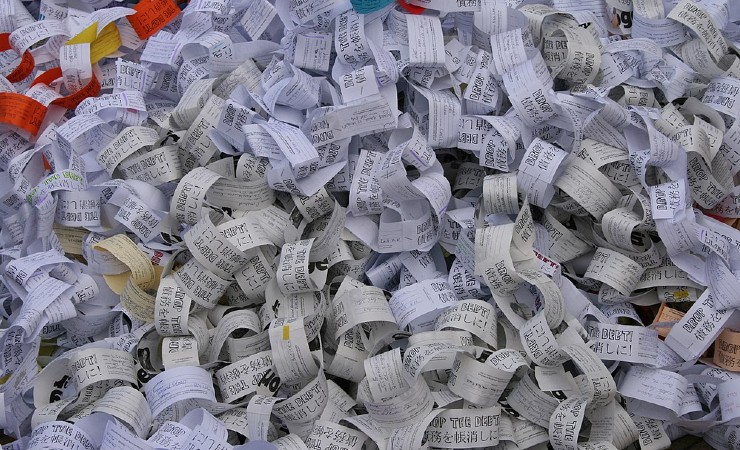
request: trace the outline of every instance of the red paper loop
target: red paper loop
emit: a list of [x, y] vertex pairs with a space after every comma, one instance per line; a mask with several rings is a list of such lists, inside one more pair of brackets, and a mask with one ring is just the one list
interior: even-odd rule
[[60, 67], [54, 67], [56, 68], [49, 69], [38, 75], [33, 81], [31, 85], [32, 86], [40, 83], [44, 84], [49, 85], [54, 81], [62, 77], [62, 71]]
[[403, 8], [408, 12], [414, 14], [419, 15], [426, 11], [426, 9], [425, 8], [410, 4], [405, 1], [407, 0], [397, 0], [399, 5]]
[[[73, 93], [55, 100], [51, 102], [52, 105], [59, 106], [68, 109], [74, 109], [83, 101], [89, 97], [94, 97], [98, 96], [101, 90], [100, 83], [93, 72], [91, 80], [83, 87], [79, 90]], [[57, 67], [48, 70], [36, 77], [32, 83], [32, 86], [40, 83], [49, 85], [54, 81], [62, 77], [62, 72], [61, 68]]]

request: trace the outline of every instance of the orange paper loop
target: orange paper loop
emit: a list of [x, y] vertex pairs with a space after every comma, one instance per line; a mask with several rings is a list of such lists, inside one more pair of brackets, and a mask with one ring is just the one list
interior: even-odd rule
[[[21, 57], [21, 61], [17, 67], [8, 75], [6, 77], [10, 82], [14, 83], [22, 81], [32, 73], [35, 66], [35, 62], [33, 57], [30, 52], [31, 51], [26, 50]], [[9, 39], [10, 33], [2, 33], [0, 36], [0, 51], [6, 51], [12, 49]]]
[[130, 23], [140, 39], [147, 39], [158, 32], [179, 15], [180, 11], [176, 3], [172, 0], [142, 0], [133, 8], [137, 13], [127, 17]]
[[20, 128], [34, 135], [38, 133], [47, 110], [45, 106], [39, 102], [22, 94], [4, 92], [0, 94], [0, 122], [12, 125]]

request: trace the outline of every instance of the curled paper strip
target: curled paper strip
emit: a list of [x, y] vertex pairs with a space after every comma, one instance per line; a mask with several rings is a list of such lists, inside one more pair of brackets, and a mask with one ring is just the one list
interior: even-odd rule
[[10, 442], [3, 449], [167, 450], [310, 449], [383, 450], [450, 449], [661, 450], [686, 434], [700, 436], [715, 449], [735, 449], [740, 435], [740, 206], [740, 13], [732, 0], [499, 1], [495, 0], [157, 0], [128, 1], [0, 0], [0, 370], [0, 427]]

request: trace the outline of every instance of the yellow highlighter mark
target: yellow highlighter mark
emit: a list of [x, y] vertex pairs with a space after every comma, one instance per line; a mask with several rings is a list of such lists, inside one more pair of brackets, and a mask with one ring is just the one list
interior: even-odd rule
[[689, 297], [689, 295], [688, 291], [684, 290], [682, 290], [674, 292], [674, 298], [677, 300], [683, 300]]

